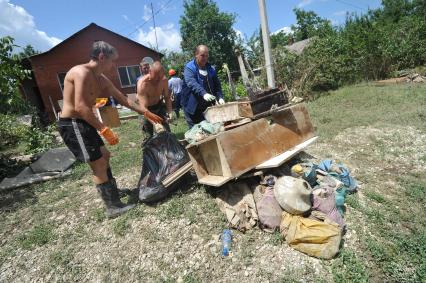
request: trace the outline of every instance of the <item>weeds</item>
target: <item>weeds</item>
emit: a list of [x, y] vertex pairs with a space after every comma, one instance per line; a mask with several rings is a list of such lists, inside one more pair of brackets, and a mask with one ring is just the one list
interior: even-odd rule
[[18, 236], [18, 241], [22, 248], [29, 250], [35, 247], [36, 246], [42, 246], [52, 241], [57, 237], [54, 233], [54, 228], [52, 225], [46, 224], [40, 224], [42, 225], [37, 225], [33, 227], [33, 229], [23, 235], [22, 234], [19, 238]]

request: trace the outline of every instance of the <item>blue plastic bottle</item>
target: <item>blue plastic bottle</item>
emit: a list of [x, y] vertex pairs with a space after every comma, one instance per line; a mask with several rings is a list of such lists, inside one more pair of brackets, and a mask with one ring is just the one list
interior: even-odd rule
[[227, 229], [225, 229], [222, 234], [221, 239], [222, 237], [222, 255], [224, 256], [228, 256], [231, 248], [232, 240], [232, 234], [231, 230]]

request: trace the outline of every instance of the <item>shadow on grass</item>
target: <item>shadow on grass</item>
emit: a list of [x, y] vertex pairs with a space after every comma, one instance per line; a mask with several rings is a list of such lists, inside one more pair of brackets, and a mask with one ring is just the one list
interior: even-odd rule
[[23, 186], [25, 187], [16, 188], [11, 190], [5, 191], [0, 193], [0, 213], [10, 213], [15, 211], [25, 204], [34, 204], [38, 202], [38, 199], [35, 194], [35, 186]]

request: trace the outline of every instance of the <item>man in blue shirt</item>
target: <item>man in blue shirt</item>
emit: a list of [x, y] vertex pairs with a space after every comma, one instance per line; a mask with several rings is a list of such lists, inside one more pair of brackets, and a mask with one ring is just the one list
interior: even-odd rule
[[170, 79], [168, 81], [168, 86], [169, 90], [171, 93], [172, 102], [174, 103], [174, 110], [176, 114], [176, 117], [179, 118], [179, 113], [181, 106], [181, 94], [183, 82], [180, 78], [176, 76], [176, 72], [174, 69], [170, 69], [169, 72]]
[[215, 103], [224, 104], [225, 102], [223, 96], [220, 82], [218, 78], [216, 70], [208, 62], [209, 53], [208, 51], [208, 47], [204, 45], [198, 45], [195, 51], [195, 58], [186, 64], [184, 71], [184, 80], [181, 100], [181, 104], [183, 107], [187, 123], [190, 128], [195, 124], [199, 123], [204, 120], [203, 112], [210, 106], [217, 104]]

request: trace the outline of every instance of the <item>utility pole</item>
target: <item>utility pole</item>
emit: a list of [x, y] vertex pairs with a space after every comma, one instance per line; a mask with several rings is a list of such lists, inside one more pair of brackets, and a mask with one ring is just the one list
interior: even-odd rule
[[153, 20], [154, 29], [156, 44], [156, 50], [159, 51], [158, 48], [158, 43], [156, 29], [154, 14], [152, 1], [151, 3], [152, 18]]
[[268, 23], [267, 19], [267, 15], [265, 5], [265, 0], [258, 0], [259, 9], [261, 21], [262, 35], [263, 45], [264, 47], [265, 61], [267, 76], [268, 86], [271, 88], [275, 88], [275, 82], [272, 59], [271, 54], [270, 41]]

